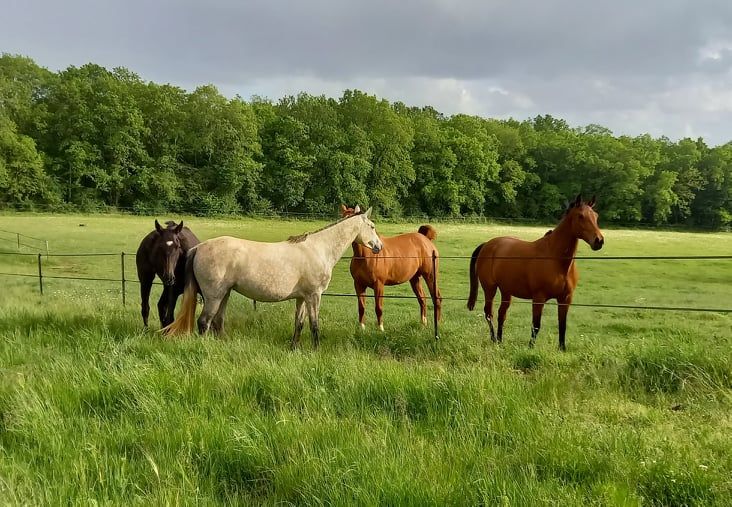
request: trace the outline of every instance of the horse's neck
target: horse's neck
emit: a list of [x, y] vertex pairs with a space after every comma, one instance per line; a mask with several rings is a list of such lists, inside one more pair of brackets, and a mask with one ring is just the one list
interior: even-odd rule
[[569, 223], [563, 221], [555, 228], [551, 235], [545, 236], [548, 241], [552, 254], [562, 258], [562, 262], [567, 264], [567, 269], [573, 262], [572, 258], [575, 256], [578, 246], [578, 239], [572, 234]]
[[313, 241], [314, 248], [320, 251], [324, 259], [329, 263], [331, 267], [335, 265], [345, 252], [349, 245], [353, 243], [357, 233], [357, 224], [356, 219], [352, 220], [346, 220], [333, 226], [309, 235], [308, 241]]

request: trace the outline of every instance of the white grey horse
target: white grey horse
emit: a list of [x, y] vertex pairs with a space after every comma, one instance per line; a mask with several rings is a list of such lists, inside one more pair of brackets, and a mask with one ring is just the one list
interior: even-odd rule
[[193, 331], [198, 291], [203, 295], [204, 306], [198, 321], [199, 333], [205, 333], [212, 327], [217, 334], [222, 332], [226, 305], [232, 289], [247, 297], [260, 302], [275, 302], [296, 298], [295, 326], [292, 342], [292, 348], [297, 347], [307, 311], [314, 346], [319, 344], [318, 318], [321, 296], [329, 284], [335, 264], [354, 241], [370, 248], [376, 254], [382, 249], [382, 243], [370, 218], [371, 208], [365, 212], [342, 219], [319, 230], [290, 238], [285, 241], [273, 243], [253, 241], [225, 236], [203, 241], [188, 251], [186, 263], [186, 285], [181, 309], [177, 318], [162, 331], [170, 335], [189, 333]]

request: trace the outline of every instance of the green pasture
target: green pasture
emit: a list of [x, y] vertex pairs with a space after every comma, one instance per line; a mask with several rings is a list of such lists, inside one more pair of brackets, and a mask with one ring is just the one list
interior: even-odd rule
[[[368, 301], [366, 332], [357, 327], [355, 297], [324, 297], [321, 310], [322, 347], [314, 351], [306, 328], [300, 351], [289, 351], [295, 303], [257, 304], [235, 295], [228, 308], [226, 336], [165, 340], [156, 333], [158, 286], [151, 299], [153, 330], [143, 333], [137, 283], [127, 283], [127, 305], [122, 306], [121, 283], [45, 278], [42, 297], [35, 277], [0, 277], [0, 503], [14, 505], [75, 503], [128, 504], [527, 505], [730, 505], [732, 495], [732, 314], [709, 312], [671, 312], [574, 307], [569, 312], [566, 354], [557, 350], [556, 307], [547, 306], [536, 349], [529, 350], [531, 306], [514, 300], [501, 347], [491, 344], [481, 312], [466, 310], [469, 259], [442, 259], [439, 281], [445, 301], [438, 343], [419, 321], [418, 304], [411, 299], [385, 301], [385, 333], [376, 330], [372, 301]], [[574, 303], [732, 309], [732, 260], [601, 260], [605, 257], [633, 255], [730, 255], [732, 234], [605, 230], [606, 247], [598, 253], [581, 244], [580, 281]], [[126, 277], [135, 280], [134, 253], [141, 238], [153, 228], [153, 217], [0, 214], [0, 228], [48, 240], [51, 253], [115, 253], [106, 257], [42, 257], [44, 275], [119, 279], [121, 251], [127, 252]], [[323, 222], [183, 217], [200, 239], [226, 235], [273, 241], [323, 226]], [[539, 238], [548, 228], [440, 223], [436, 242], [443, 256], [469, 256], [477, 244], [497, 235]], [[0, 273], [37, 274], [37, 256], [0, 255]], [[346, 260], [337, 264], [328, 293], [353, 293]], [[416, 230], [418, 223], [378, 224], [378, 231], [386, 235]], [[0, 235], [0, 252], [18, 252], [11, 236]], [[387, 288], [387, 294], [412, 294], [408, 286]], [[22, 247], [20, 253], [36, 253], [37, 249]]]

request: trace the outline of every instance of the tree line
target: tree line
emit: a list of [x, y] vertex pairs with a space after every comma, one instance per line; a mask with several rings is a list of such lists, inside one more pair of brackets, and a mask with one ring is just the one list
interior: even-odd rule
[[677, 224], [717, 228], [732, 224], [732, 142], [711, 148], [701, 138], [672, 141], [665, 137], [617, 136], [598, 124], [574, 129], [561, 119], [546, 115], [522, 121], [493, 119], [461, 114], [448, 116], [430, 107], [412, 107], [349, 89], [338, 99], [302, 94], [278, 100], [226, 98], [211, 84], [189, 92], [173, 85], [146, 82], [126, 68], [107, 69], [93, 63], [53, 73], [23, 56], [0, 55], [0, 207], [87, 210], [112, 207], [146, 213], [178, 212], [198, 214], [276, 212], [332, 213], [339, 203], [373, 205], [384, 216], [424, 215], [436, 217], [475, 215], [532, 219], [555, 219], [569, 196], [597, 194], [603, 221], [620, 223]]

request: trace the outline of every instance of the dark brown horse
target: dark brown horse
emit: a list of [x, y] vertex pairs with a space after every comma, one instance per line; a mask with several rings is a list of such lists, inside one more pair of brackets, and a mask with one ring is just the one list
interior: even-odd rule
[[[436, 287], [435, 273], [433, 273], [433, 252], [437, 258], [439, 254], [433, 242], [436, 237], [436, 231], [431, 225], [421, 225], [417, 232], [391, 237], [381, 237], [383, 249], [377, 254], [357, 243], [353, 243], [353, 256], [350, 266], [350, 271], [354, 280], [355, 291], [358, 296], [358, 314], [361, 327], [365, 327], [364, 320], [366, 296], [366, 288], [373, 288], [375, 300], [375, 311], [379, 328], [383, 331], [383, 298], [385, 286], [398, 285], [409, 281], [419, 303], [422, 323], [427, 324], [426, 301], [420, 278], [424, 278], [438, 314], [438, 320], [441, 312], [441, 302], [439, 288]], [[359, 207], [351, 208], [341, 205], [341, 215], [349, 216], [359, 212]]]
[[[540, 327], [543, 307], [547, 300], [556, 299], [558, 303], [559, 348], [565, 351], [566, 318], [578, 280], [578, 273], [574, 259], [579, 239], [586, 241], [594, 251], [601, 249], [604, 243], [604, 237], [597, 224], [598, 214], [594, 211], [595, 197], [585, 204], [579, 194], [565, 212], [559, 225], [534, 242], [529, 242], [510, 237], [495, 238], [478, 246], [473, 253], [470, 262], [470, 289], [468, 309], [472, 311], [476, 303], [479, 281], [484, 291], [485, 299], [484, 313], [490, 329], [491, 340], [502, 342], [503, 327], [512, 296], [533, 301], [532, 331], [529, 346], [534, 346]], [[493, 323], [493, 299], [498, 288], [501, 293], [501, 303], [498, 314], [498, 334], [496, 338]]]
[[172, 221], [167, 221], [165, 229], [155, 219], [155, 229], [143, 239], [136, 253], [136, 262], [141, 294], [141, 310], [144, 326], [148, 327], [149, 305], [149, 296], [155, 276], [159, 276], [164, 286], [163, 292], [158, 302], [158, 310], [162, 328], [173, 322], [176, 303], [179, 296], [183, 293], [185, 285], [185, 270], [186, 254], [190, 248], [199, 243], [198, 239], [188, 228], [183, 226], [182, 220], [179, 225]]

